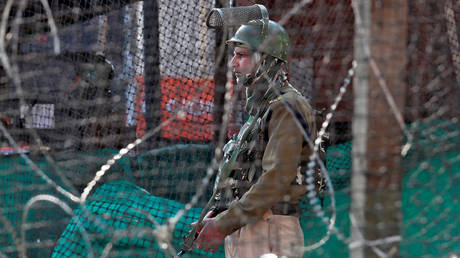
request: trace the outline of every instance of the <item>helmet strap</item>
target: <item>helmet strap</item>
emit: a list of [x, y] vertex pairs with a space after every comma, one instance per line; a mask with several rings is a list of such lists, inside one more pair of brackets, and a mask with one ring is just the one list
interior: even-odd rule
[[252, 73], [247, 75], [246, 74], [246, 78], [243, 81], [243, 85], [247, 87], [252, 85], [259, 81], [261, 78], [265, 78], [276, 64], [276, 59], [270, 60], [267, 59], [268, 55], [264, 54], [263, 55], [256, 51], [253, 55], [254, 60], [256, 63], [256, 67]]

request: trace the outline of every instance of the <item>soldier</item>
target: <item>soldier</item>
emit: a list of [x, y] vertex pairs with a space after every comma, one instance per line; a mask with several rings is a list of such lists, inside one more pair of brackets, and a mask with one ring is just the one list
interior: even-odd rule
[[[214, 217], [206, 216], [202, 223], [202, 228], [194, 244], [196, 248], [214, 252], [224, 241], [226, 257], [258, 257], [267, 253], [273, 253], [279, 256], [301, 257], [304, 241], [303, 233], [299, 221], [300, 210], [299, 203], [307, 191], [305, 186], [302, 172], [306, 171], [307, 160], [312, 151], [304, 138], [304, 133], [314, 140], [316, 136], [316, 128], [313, 110], [308, 102], [287, 80], [287, 65], [289, 46], [288, 34], [280, 24], [270, 20], [267, 28], [256, 22], [241, 26], [227, 43], [234, 46], [234, 55], [230, 63], [239, 85], [246, 89], [246, 111], [251, 115], [248, 121], [241, 129], [239, 135], [235, 137], [223, 148], [227, 157], [232, 155], [231, 151], [239, 151], [238, 155], [231, 174], [217, 196], [220, 203], [230, 200], [224, 210]], [[248, 135], [242, 136], [245, 130], [249, 130]], [[233, 148], [240, 145], [242, 148]]]

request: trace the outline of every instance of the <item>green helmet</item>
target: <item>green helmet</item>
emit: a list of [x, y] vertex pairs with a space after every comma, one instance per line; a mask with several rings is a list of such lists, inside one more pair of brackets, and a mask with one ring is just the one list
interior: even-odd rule
[[272, 56], [282, 60], [283, 61], [287, 61], [288, 57], [289, 47], [289, 37], [287, 33], [283, 27], [274, 21], [270, 20], [268, 26], [268, 31], [265, 36], [263, 30], [263, 26], [261, 25], [257, 21], [251, 22], [247, 25], [242, 25], [231, 39], [226, 42], [246, 45], [253, 49], [258, 51]]

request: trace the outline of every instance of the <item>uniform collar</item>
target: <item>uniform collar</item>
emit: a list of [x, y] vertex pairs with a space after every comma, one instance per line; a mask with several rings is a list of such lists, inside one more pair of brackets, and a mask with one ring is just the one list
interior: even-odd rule
[[281, 95], [284, 94], [287, 89], [284, 82], [280, 79], [278, 79], [274, 82], [270, 83], [265, 80], [262, 82], [254, 84], [251, 88], [246, 88], [246, 105], [245, 109], [250, 115], [254, 116], [257, 114], [263, 114], [268, 107], [271, 101], [275, 99]]

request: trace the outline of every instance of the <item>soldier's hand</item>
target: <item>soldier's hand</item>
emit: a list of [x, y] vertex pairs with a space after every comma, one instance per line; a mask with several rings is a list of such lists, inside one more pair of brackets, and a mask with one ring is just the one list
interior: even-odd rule
[[202, 228], [199, 234], [194, 243], [195, 248], [214, 253], [223, 242], [226, 236], [219, 231], [215, 224], [215, 218], [205, 218], [202, 223]]
[[[214, 213], [214, 210], [210, 210], [205, 216], [203, 220], [209, 218], [213, 217]], [[190, 234], [192, 230], [196, 225], [199, 222], [197, 221], [194, 222], [190, 224], [192, 228], [188, 233]], [[202, 228], [202, 226], [200, 226], [197, 230], [196, 235], [197, 233], [196, 237], [199, 234]]]

